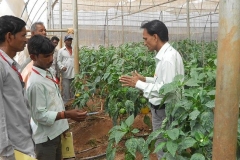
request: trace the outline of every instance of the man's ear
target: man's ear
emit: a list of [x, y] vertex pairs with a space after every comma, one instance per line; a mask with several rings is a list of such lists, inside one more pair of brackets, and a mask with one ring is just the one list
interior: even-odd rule
[[157, 41], [159, 39], [157, 34], [153, 34], [154, 40]]
[[5, 39], [8, 43], [9, 42], [11, 41], [13, 35], [9, 32], [7, 34], [6, 32]]
[[37, 61], [36, 60], [37, 55], [31, 54], [30, 53], [30, 57], [33, 61]]

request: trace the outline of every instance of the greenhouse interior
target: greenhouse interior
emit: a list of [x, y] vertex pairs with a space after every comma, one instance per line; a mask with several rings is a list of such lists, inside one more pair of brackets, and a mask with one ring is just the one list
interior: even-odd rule
[[[134, 0], [125, 0], [121, 1], [113, 0], [107, 0], [103, 1], [91, 0], [85, 1], [79, 0], [77, 1], [78, 17], [79, 41], [79, 45], [82, 46], [86, 45], [95, 47], [101, 45], [112, 45], [117, 46], [126, 42], [138, 42], [142, 40], [140, 27], [142, 22], [157, 19], [163, 21], [169, 29], [169, 36], [171, 41], [174, 41], [188, 38], [193, 40], [202, 41], [213, 41], [217, 39], [217, 35], [219, 12], [219, 0]], [[47, 27], [47, 29], [58, 29], [73, 28], [73, 6], [71, 1], [65, 0], [19, 0], [17, 6], [15, 0], [1, 0], [1, 6], [0, 15], [5, 14], [12, 14], [21, 18], [27, 22], [28, 29], [35, 21], [42, 21]], [[59, 33], [52, 33], [48, 35], [55, 34], [59, 36]], [[62, 24], [60, 25], [61, 20], [62, 20]]]
[[[42, 22], [46, 29], [48, 40], [55, 36], [60, 39], [52, 52], [53, 58], [56, 52], [56, 75], [51, 79], [54, 84], [54, 91], [49, 92], [49, 97], [45, 96], [46, 101], [52, 97], [52, 92], [57, 92], [60, 98], [54, 101], [62, 102], [62, 111], [57, 113], [54, 125], [60, 120], [67, 119], [69, 127], [67, 131], [60, 134], [62, 160], [85, 160], [89, 159], [98, 160], [220, 160], [231, 160], [240, 159], [240, 123], [239, 112], [240, 90], [240, 76], [239, 72], [240, 64], [240, 0], [93, 0], [0, 0], [0, 17], [11, 15], [22, 19], [26, 24], [26, 46], [33, 44], [31, 40], [34, 36], [30, 31], [32, 25], [36, 22]], [[24, 50], [18, 51], [13, 59], [21, 65], [20, 71], [14, 69], [18, 74], [20, 81], [29, 82], [34, 70], [38, 67], [36, 61], [40, 53], [35, 55], [27, 51], [27, 46]], [[1, 67], [4, 59], [1, 52], [4, 48], [0, 42], [0, 100], [5, 98], [4, 93], [4, 83], [1, 79], [2, 73]], [[153, 22], [165, 24], [167, 31], [162, 27], [160, 33], [152, 33], [148, 27]], [[31, 126], [36, 125], [37, 129], [31, 128], [34, 137], [42, 121], [35, 125], [37, 119], [31, 119]], [[31, 94], [31, 86], [26, 88], [23, 84], [22, 89], [26, 89], [28, 101], [32, 103]], [[0, 138], [0, 160], [5, 158], [3, 142]], [[70, 63], [73, 77], [69, 78], [64, 77], [65, 71], [67, 72]], [[80, 120], [73, 116], [73, 111], [79, 112], [84, 118]], [[69, 89], [68, 97], [72, 96], [64, 102], [65, 88]], [[33, 112], [35, 106], [30, 104], [31, 117], [36, 116]], [[37, 111], [45, 113], [49, 112], [48, 107]], [[164, 41], [161, 36], [164, 32], [167, 34]], [[68, 52], [66, 57], [62, 55], [64, 49]], [[36, 156], [28, 154], [33, 159], [38, 158], [38, 153]], [[14, 149], [16, 160], [26, 160], [17, 157]], [[67, 88], [64, 79], [69, 79]], [[45, 68], [45, 73], [52, 68]], [[0, 122], [0, 129], [4, 128]], [[19, 58], [22, 54], [24, 58]]]

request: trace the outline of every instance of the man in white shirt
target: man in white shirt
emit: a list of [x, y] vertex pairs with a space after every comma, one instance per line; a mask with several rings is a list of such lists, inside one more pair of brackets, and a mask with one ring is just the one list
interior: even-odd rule
[[[121, 76], [120, 81], [123, 86], [135, 87], [143, 91], [143, 95], [148, 98], [151, 106], [152, 122], [153, 127], [153, 131], [154, 131], [160, 128], [163, 121], [165, 117], [165, 105], [160, 106], [162, 99], [161, 94], [160, 96], [159, 91], [163, 85], [172, 82], [175, 76], [181, 74], [179, 75], [184, 75], [184, 68], [182, 59], [180, 55], [168, 42], [169, 38], [168, 37], [168, 30], [164, 23], [158, 20], [154, 20], [143, 24], [141, 27], [143, 30], [143, 35], [144, 43], [150, 51], [156, 51], [158, 52], [155, 58], [156, 66], [155, 73], [153, 77], [144, 77], [135, 71], [132, 76]], [[163, 152], [159, 151], [157, 154], [159, 160], [163, 156]], [[157, 140], [156, 146], [159, 144], [160, 140]]]
[[28, 80], [27, 93], [30, 106], [31, 114], [34, 123], [32, 123], [33, 133], [33, 139], [36, 145], [35, 146], [36, 155], [38, 160], [61, 160], [61, 136], [69, 127], [67, 120], [67, 118], [77, 121], [81, 121], [85, 120], [87, 112], [76, 109], [65, 111], [65, 107], [63, 103], [56, 79], [48, 69], [49, 69], [52, 64], [53, 60], [53, 52], [55, 48], [51, 41], [46, 37], [39, 35], [35, 35], [29, 39], [28, 46], [29, 53], [31, 58], [33, 62], [32, 72]]
[[70, 99], [74, 98], [73, 87], [72, 89], [71, 84], [74, 78], [74, 57], [72, 47], [72, 41], [73, 39], [71, 35], [66, 35], [64, 39], [65, 46], [59, 50], [58, 54], [57, 61], [58, 66], [61, 71], [62, 75], [62, 85], [63, 99], [65, 105]]

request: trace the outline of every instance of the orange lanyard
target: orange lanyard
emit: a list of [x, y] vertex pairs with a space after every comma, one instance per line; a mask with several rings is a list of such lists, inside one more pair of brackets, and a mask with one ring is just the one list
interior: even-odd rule
[[[45, 77], [47, 78], [53, 82], [58, 85], [59, 83], [59, 81], [57, 80], [55, 80], [47, 76]], [[31, 69], [37, 74], [42, 76], [38, 71], [33, 68]]]
[[10, 65], [7, 60], [0, 51], [0, 55], [4, 61], [6, 61], [11, 67], [18, 75], [19, 78], [22, 83], [23, 81], [23, 79], [21, 75], [17, 69], [14, 65]]

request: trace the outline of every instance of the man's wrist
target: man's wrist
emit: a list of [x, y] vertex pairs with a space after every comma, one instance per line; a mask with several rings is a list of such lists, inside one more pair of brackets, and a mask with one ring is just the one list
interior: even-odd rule
[[64, 111], [60, 112], [60, 115], [61, 119], [65, 119], [65, 117], [66, 119], [65, 114]]
[[67, 111], [64, 111], [64, 114], [65, 118], [69, 118], [68, 117]]
[[143, 77], [143, 81], [146, 82], [146, 77]]

